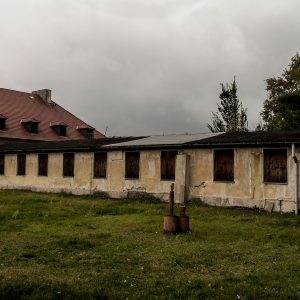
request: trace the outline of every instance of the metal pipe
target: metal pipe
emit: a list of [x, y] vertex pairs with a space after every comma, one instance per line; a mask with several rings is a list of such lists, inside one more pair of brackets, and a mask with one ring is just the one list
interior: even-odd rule
[[170, 192], [169, 207], [169, 214], [167, 215], [172, 216], [174, 215], [174, 183], [172, 183], [170, 187]]
[[299, 206], [298, 202], [299, 186], [299, 175], [298, 160], [295, 154], [295, 144], [292, 144], [292, 157], [294, 161], [295, 165], [294, 164], [295, 168], [294, 174], [295, 178], [294, 177], [295, 183], [294, 193], [295, 203], [295, 215], [298, 215]]

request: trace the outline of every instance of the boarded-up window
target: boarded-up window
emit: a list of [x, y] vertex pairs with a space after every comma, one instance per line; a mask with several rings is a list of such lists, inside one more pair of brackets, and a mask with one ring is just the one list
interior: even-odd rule
[[233, 182], [234, 180], [234, 150], [232, 149], [223, 149], [221, 150], [215, 150], [214, 153], [214, 181], [225, 181]]
[[5, 169], [5, 155], [2, 155], [1, 153], [0, 158], [0, 175], [4, 175]]
[[39, 154], [38, 157], [38, 175], [41, 176], [47, 176], [48, 174], [48, 154]]
[[140, 153], [138, 152], [126, 152], [125, 155], [125, 178], [130, 179], [138, 179], [139, 177], [139, 171]]
[[175, 180], [175, 169], [176, 155], [179, 153], [176, 151], [161, 151], [161, 179], [164, 180]]
[[264, 182], [281, 183], [287, 183], [287, 150], [285, 149], [264, 149]]
[[106, 178], [107, 159], [107, 152], [100, 152], [98, 153], [94, 153], [94, 177], [97, 178]]
[[63, 176], [66, 177], [73, 177], [74, 175], [74, 153], [64, 153], [63, 156]]
[[17, 175], [25, 175], [26, 173], [26, 155], [24, 154], [18, 154], [17, 157]]

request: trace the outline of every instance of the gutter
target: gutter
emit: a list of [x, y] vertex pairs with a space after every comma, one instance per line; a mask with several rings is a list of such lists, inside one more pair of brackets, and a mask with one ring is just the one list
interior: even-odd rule
[[203, 148], [226, 147], [249, 147], [247, 146], [253, 147], [273, 145], [281, 146], [285, 146], [290, 145], [291, 141], [282, 141], [274, 141], [252, 142], [223, 142], [203, 143], [193, 144], [195, 143], [172, 144], [163, 144], [141, 145], [105, 145], [100, 148], [112, 151], [121, 150], [128, 150], [126, 149], [135, 150], [147, 150], [168, 149], [172, 149], [176, 148], [181, 149], [188, 149]]
[[299, 173], [298, 160], [295, 154], [295, 145], [293, 142], [292, 147], [292, 157], [294, 161], [295, 165], [295, 169], [294, 174], [295, 178], [293, 179], [295, 180], [294, 195], [295, 201], [294, 199], [295, 205], [295, 215], [298, 215], [299, 205], [298, 201], [299, 189]]
[[22, 145], [17, 145], [16, 149], [12, 149], [15, 147], [8, 147], [5, 150], [5, 144], [0, 151], [0, 153], [8, 154], [21, 153], [44, 153], [67, 152], [72, 152], [115, 151], [124, 150], [122, 151], [143, 150], [157, 150], [186, 149], [209, 148], [217, 148], [221, 147], [225, 148], [240, 147], [259, 147], [275, 145], [278, 147], [286, 147], [292, 143], [299, 144], [300, 140], [294, 141], [283, 140], [275, 141], [269, 141], [249, 142], [219, 142], [191, 143], [173, 144], [139, 145], [122, 145], [106, 144], [83, 146], [85, 145], [77, 146], [62, 147], [52, 146], [43, 146], [35, 145], [35, 147], [22, 148]]

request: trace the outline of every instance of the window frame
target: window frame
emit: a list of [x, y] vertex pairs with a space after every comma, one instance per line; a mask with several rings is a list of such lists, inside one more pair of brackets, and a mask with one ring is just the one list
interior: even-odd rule
[[[125, 180], [139, 180], [140, 178], [140, 164], [141, 158], [140, 151], [125, 151], [125, 174], [124, 176]], [[128, 168], [127, 162], [128, 164], [128, 156], [132, 155], [133, 154], [138, 154], [138, 167], [137, 176], [129, 176], [131, 175], [127, 173], [128, 171], [127, 166]]]
[[[213, 171], [212, 169], [213, 175], [213, 182], [218, 183], [235, 183], [235, 166], [236, 156], [235, 158], [236, 152], [234, 148], [216, 148], [218, 149], [213, 149]], [[216, 163], [216, 153], [220, 153], [223, 151], [232, 152], [232, 178], [228, 179], [222, 178], [217, 178], [216, 169], [217, 168]]]
[[61, 125], [57, 125], [53, 126], [50, 126], [58, 136], [62, 136], [66, 137], [67, 135], [67, 126]]
[[66, 137], [67, 135], [67, 127], [65, 126], [59, 126], [58, 130], [58, 134], [59, 136], [63, 136]]
[[[74, 178], [75, 172], [75, 153], [73, 152], [66, 152], [64, 153], [63, 154], [63, 167], [62, 174], [63, 172], [63, 177], [70, 178]], [[72, 171], [69, 172], [66, 168], [66, 160], [67, 156], [71, 156], [73, 157], [72, 160]]]
[[[105, 151], [100, 151], [98, 152], [94, 152], [94, 156], [93, 169], [93, 178], [98, 179], [106, 179], [107, 177], [107, 157], [108, 159], [107, 152]], [[102, 155], [105, 154], [105, 175], [101, 175], [101, 174], [98, 176], [96, 176], [96, 171], [95, 169], [96, 165], [96, 161], [95, 159], [96, 155]], [[100, 171], [99, 173], [101, 173]]]
[[24, 124], [26, 125], [25, 126], [28, 132], [34, 134], [38, 134], [39, 132], [39, 123], [37, 122], [28, 122]]
[[[262, 182], [267, 185], [269, 184], [280, 185], [287, 185], [288, 183], [288, 175], [289, 173], [288, 168], [288, 149], [285, 147], [281, 147], [277, 148], [263, 148], [263, 173], [262, 171], [263, 175]], [[265, 180], [266, 175], [265, 172], [265, 151], [271, 151], [269, 150], [273, 151], [284, 150], [286, 153], [286, 161], [285, 159], [286, 165], [286, 172], [285, 177], [286, 175], [286, 181], [269, 181]]]
[[[41, 177], [48, 177], [49, 160], [49, 156], [48, 153], [39, 153], [38, 156], [38, 176]], [[45, 174], [41, 174], [44, 172], [41, 172], [41, 161], [40, 159], [42, 156], [47, 157], [46, 168], [46, 170]]]
[[[178, 150], [161, 150], [160, 153], [160, 180], [163, 181], [175, 181], [176, 177], [176, 158], [178, 154]], [[163, 153], [171, 153], [175, 154], [174, 159], [174, 176], [171, 177], [163, 176], [164, 175], [162, 171], [163, 171]]]
[[[27, 157], [26, 159], [26, 154], [17, 154], [17, 170], [16, 175], [19, 176], [26, 176], [26, 163]], [[22, 165], [19, 164], [23, 163], [22, 164]], [[23, 161], [21, 160], [24, 159]]]

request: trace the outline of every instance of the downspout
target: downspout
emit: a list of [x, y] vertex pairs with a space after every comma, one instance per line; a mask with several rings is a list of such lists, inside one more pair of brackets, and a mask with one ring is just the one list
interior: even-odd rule
[[294, 161], [295, 165], [295, 172], [294, 170], [295, 182], [294, 194], [295, 202], [295, 215], [298, 215], [299, 206], [298, 202], [299, 186], [299, 175], [298, 160], [295, 154], [295, 144], [292, 144], [292, 157]]

